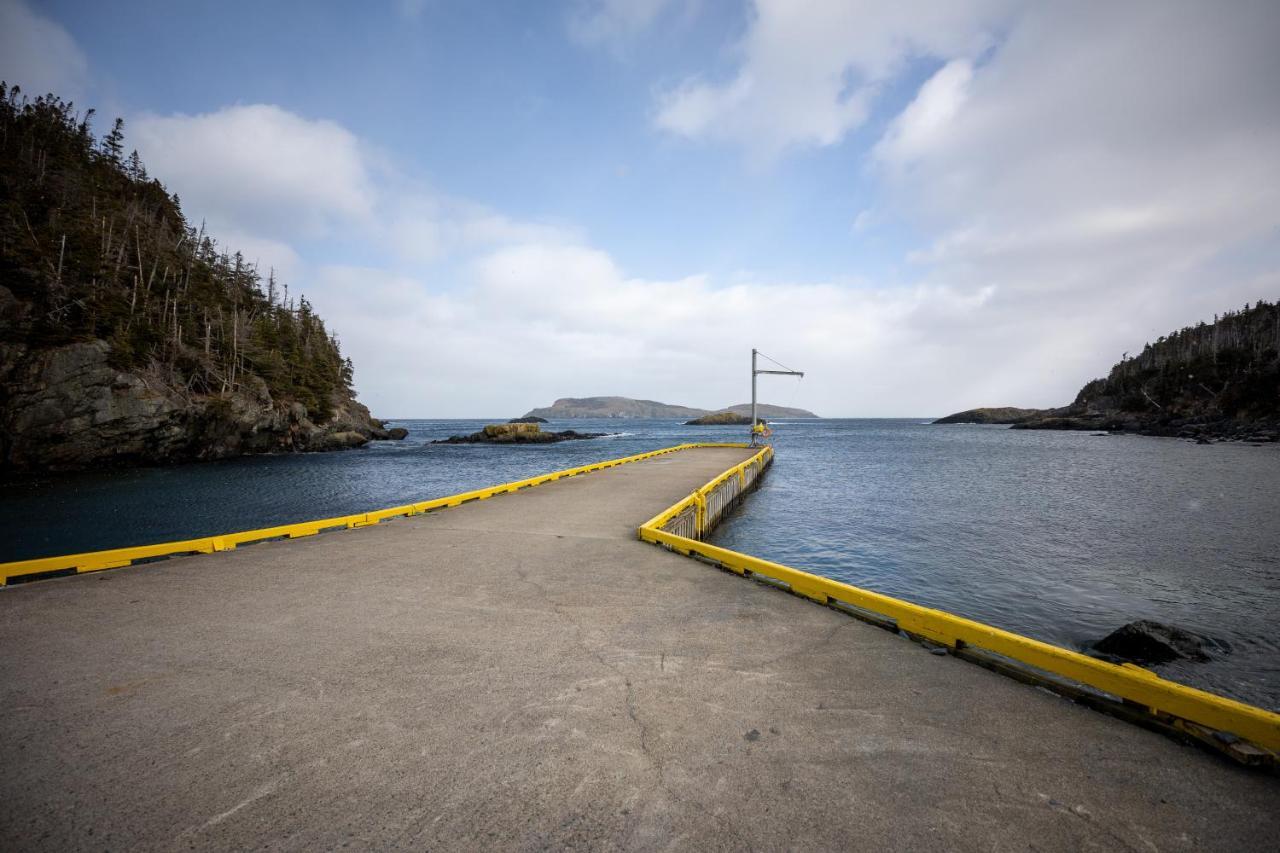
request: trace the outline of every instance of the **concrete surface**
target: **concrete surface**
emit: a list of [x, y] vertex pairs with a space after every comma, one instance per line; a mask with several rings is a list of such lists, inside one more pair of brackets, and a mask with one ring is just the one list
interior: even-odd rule
[[1280, 834], [1280, 782], [961, 661], [929, 654], [916, 644], [838, 613], [635, 540], [634, 527], [745, 455], [730, 449], [688, 451], [425, 516], [367, 528], [0, 590], [0, 849], [590, 849], [1109, 850], [1273, 849]]

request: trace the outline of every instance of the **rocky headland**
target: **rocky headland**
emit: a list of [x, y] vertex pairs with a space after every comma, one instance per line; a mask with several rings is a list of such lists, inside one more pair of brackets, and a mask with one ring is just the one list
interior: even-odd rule
[[352, 365], [305, 298], [289, 296], [287, 287], [186, 222], [178, 199], [147, 173], [136, 153], [124, 157], [122, 122], [98, 140], [89, 126], [91, 116], [52, 96], [30, 100], [0, 83], [0, 470], [54, 470], [196, 461], [258, 453], [338, 450], [405, 435], [403, 428], [388, 430], [354, 397]]
[[992, 407], [972, 409], [950, 415], [933, 422], [937, 424], [987, 424], [1010, 425], [1020, 423], [1034, 417], [1042, 416], [1048, 410], [1007, 407]]
[[1051, 409], [976, 409], [951, 415], [934, 423], [1008, 423], [1014, 429], [1052, 429], [1178, 437], [1200, 441], [1233, 440], [1263, 443], [1280, 442], [1280, 305], [1260, 300], [1256, 305], [1214, 317], [1214, 322], [1184, 328], [1147, 345], [1137, 357], [1124, 356], [1105, 377], [1088, 382], [1069, 405]]

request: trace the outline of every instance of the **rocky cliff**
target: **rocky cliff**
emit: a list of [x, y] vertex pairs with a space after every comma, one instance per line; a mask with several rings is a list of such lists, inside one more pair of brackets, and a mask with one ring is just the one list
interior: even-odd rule
[[320, 425], [312, 421], [305, 404], [276, 402], [261, 377], [250, 377], [234, 391], [223, 394], [190, 394], [159, 370], [123, 371], [110, 365], [110, 345], [102, 339], [47, 348], [0, 343], [0, 458], [4, 467], [20, 470], [71, 470], [101, 465], [122, 466], [216, 459], [255, 453], [335, 450], [364, 445], [369, 439], [392, 437], [364, 406], [349, 395], [335, 394], [330, 404], [331, 415]]
[[305, 298], [293, 298], [271, 274], [264, 279], [241, 255], [219, 248], [208, 234], [187, 224], [177, 199], [147, 173], [136, 153], [124, 158], [121, 121], [100, 141], [91, 134], [92, 111], [81, 113], [53, 95], [30, 100], [0, 83], [0, 469], [42, 470], [213, 459], [250, 453], [340, 449], [391, 436], [354, 397], [351, 364]]

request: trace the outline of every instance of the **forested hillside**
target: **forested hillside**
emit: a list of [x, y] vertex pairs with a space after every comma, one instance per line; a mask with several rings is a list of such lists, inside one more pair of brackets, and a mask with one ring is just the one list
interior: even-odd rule
[[178, 198], [147, 172], [136, 151], [128, 151], [120, 119], [100, 138], [94, 134], [94, 115], [52, 95], [30, 99], [0, 83], [0, 402], [4, 464], [16, 467], [72, 467], [102, 460], [124, 464], [225, 456], [255, 451], [321, 449], [360, 443], [381, 430], [351, 393], [352, 365], [305, 298], [290, 295], [287, 287], [185, 219]]
[[1138, 356], [1124, 355], [1106, 377], [1086, 383], [1072, 404], [1016, 425], [1025, 428], [1125, 429], [1164, 435], [1276, 438], [1280, 425], [1280, 304], [1262, 302], [1214, 317], [1214, 322], [1184, 328], [1145, 346]]

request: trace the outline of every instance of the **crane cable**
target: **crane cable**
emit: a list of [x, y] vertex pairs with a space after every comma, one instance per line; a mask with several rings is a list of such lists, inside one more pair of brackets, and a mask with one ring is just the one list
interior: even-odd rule
[[[765, 359], [775, 365], [785, 370], [800, 374], [796, 378], [802, 383], [804, 377], [802, 373], [794, 370], [761, 352], [757, 350], [757, 355]], [[799, 391], [799, 383], [794, 388], [790, 399], [786, 408], [792, 408]]]

